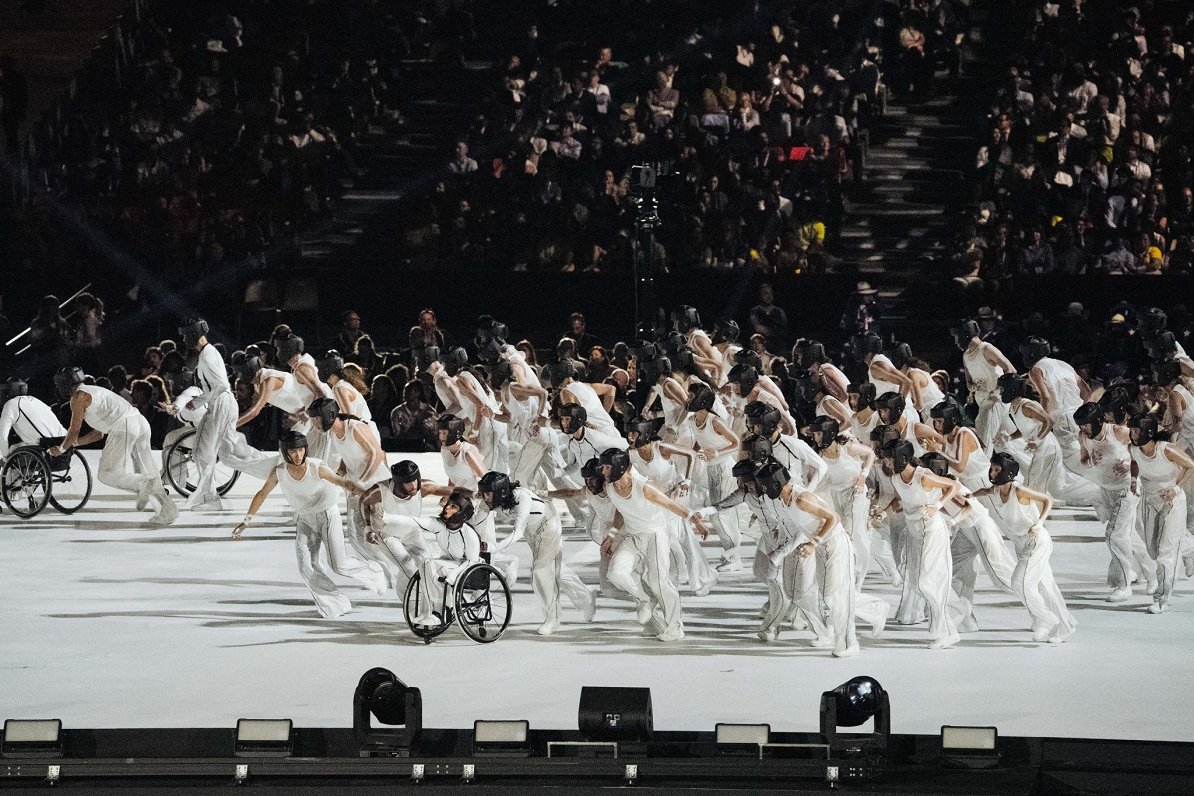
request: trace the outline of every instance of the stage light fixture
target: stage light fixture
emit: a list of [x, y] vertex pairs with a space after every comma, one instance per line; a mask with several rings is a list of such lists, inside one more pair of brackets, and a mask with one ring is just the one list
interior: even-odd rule
[[7, 719], [4, 724], [4, 737], [0, 749], [0, 755], [7, 757], [61, 757], [63, 752], [61, 737], [61, 719], [31, 720], [19, 720]]
[[997, 749], [998, 732], [995, 726], [957, 726], [943, 725], [941, 729], [941, 762], [944, 767], [976, 769], [993, 768], [1000, 764], [1000, 755]]
[[529, 734], [529, 722], [525, 720], [508, 721], [476, 720], [474, 724], [473, 755], [525, 757], [530, 755]]
[[643, 742], [649, 741], [653, 732], [653, 721], [650, 688], [602, 687], [584, 686], [581, 691], [578, 715], [578, 727], [583, 737], [588, 741]]
[[770, 742], [770, 724], [751, 724], [717, 723], [715, 727], [715, 737], [716, 753], [723, 755], [738, 755], [760, 757], [763, 747]]
[[[888, 695], [876, 679], [866, 676], [853, 678], [832, 690], [823, 692], [820, 705], [820, 731], [834, 756], [865, 758], [866, 765], [861, 768], [848, 767], [847, 775], [868, 776], [884, 765], [890, 729], [890, 708]], [[837, 728], [860, 726], [873, 717], [874, 725], [871, 733], [858, 733], [840, 734]]]
[[[422, 729], [422, 705], [420, 689], [406, 685], [387, 669], [378, 667], [367, 671], [360, 679], [354, 695], [354, 731], [361, 757], [380, 756], [409, 757], [411, 746], [417, 741]], [[396, 729], [373, 729], [371, 717], [379, 723]]]
[[293, 748], [292, 734], [293, 722], [289, 719], [253, 719], [241, 718], [237, 720], [234, 754], [239, 757], [289, 757]]

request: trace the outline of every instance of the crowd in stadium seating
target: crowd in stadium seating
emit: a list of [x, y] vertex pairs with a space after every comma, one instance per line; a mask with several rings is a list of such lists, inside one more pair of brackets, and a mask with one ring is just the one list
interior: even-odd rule
[[1014, 4], [1018, 46], [1006, 65], [984, 144], [977, 155], [976, 212], [962, 233], [954, 264], [956, 278], [971, 291], [976, 303], [986, 303], [1018, 278], [1044, 274], [1157, 274], [1194, 272], [1194, 170], [1190, 154], [1194, 127], [1194, 59], [1190, 58], [1194, 19], [1188, 4], [1173, 2], [1129, 4], [1083, 2], [1079, 0], [1021, 0]]

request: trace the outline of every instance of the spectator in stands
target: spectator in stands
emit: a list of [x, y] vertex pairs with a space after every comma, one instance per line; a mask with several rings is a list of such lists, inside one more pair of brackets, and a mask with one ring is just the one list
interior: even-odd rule
[[399, 403], [397, 390], [391, 378], [384, 374], [374, 376], [370, 384], [370, 388], [367, 400], [371, 415], [378, 424], [384, 436], [389, 429], [389, 420], [393, 411]]
[[455, 145], [454, 156], [448, 163], [448, 170], [450, 174], [457, 176], [465, 176], [470, 175], [478, 170], [478, 165], [477, 161], [469, 156], [469, 146], [467, 141], [461, 139], [456, 141]]
[[360, 315], [354, 310], [348, 310], [341, 315], [341, 327], [334, 341], [336, 350], [345, 353], [354, 351], [358, 340], [367, 333], [363, 329]]
[[351, 361], [361, 367], [364, 373], [364, 377], [368, 379], [383, 372], [385, 364], [385, 357], [376, 351], [372, 338], [368, 334], [363, 334], [357, 340], [351, 355]]
[[569, 318], [569, 330], [561, 337], [571, 339], [575, 345], [576, 351], [588, 351], [599, 344], [598, 338], [587, 332], [585, 316], [579, 312], [573, 312]]
[[785, 310], [774, 303], [774, 289], [770, 283], [764, 282], [759, 286], [759, 302], [750, 311], [750, 322], [752, 331], [765, 337], [768, 349], [776, 350], [785, 350], [790, 340], [789, 323]]
[[427, 402], [424, 385], [419, 380], [411, 380], [405, 384], [403, 392], [404, 401], [391, 411], [389, 423], [392, 434], [404, 449], [415, 451], [432, 451], [438, 449], [438, 436], [436, 422], [438, 414], [433, 406]]

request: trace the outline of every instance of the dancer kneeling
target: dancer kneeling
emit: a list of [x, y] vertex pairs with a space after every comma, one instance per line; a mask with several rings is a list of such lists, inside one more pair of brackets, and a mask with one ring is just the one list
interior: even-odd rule
[[296, 518], [296, 551], [300, 575], [311, 591], [320, 614], [326, 618], [336, 618], [351, 610], [351, 602], [338, 589], [330, 576], [332, 572], [356, 579], [379, 595], [386, 590], [386, 577], [379, 564], [360, 560], [346, 552], [344, 535], [334, 485], [357, 495], [362, 491], [358, 485], [333, 473], [321, 460], [307, 457], [308, 441], [301, 432], [284, 432], [279, 444], [283, 460], [270, 474], [261, 488], [254, 496], [244, 519], [233, 529], [232, 539], [239, 539], [272, 490], [279, 485]]

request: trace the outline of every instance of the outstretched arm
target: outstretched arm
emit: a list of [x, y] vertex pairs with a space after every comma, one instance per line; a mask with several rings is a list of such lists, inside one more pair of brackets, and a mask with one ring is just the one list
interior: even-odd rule
[[268, 496], [278, 484], [276, 470], [271, 470], [263, 485], [254, 496], [245, 517], [233, 528], [232, 539], [237, 540], [241, 538], [243, 533]]

